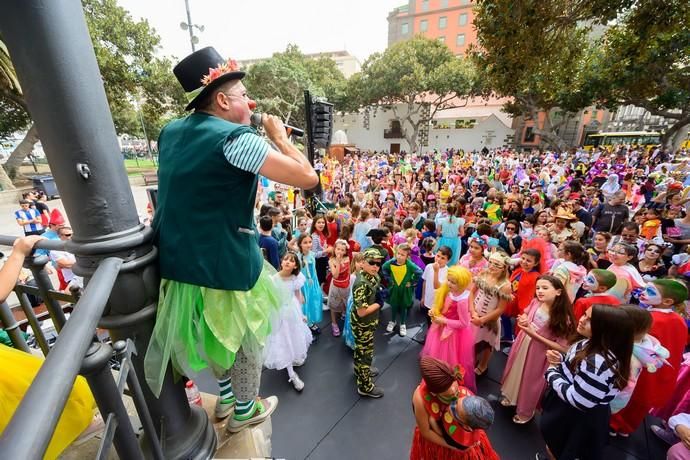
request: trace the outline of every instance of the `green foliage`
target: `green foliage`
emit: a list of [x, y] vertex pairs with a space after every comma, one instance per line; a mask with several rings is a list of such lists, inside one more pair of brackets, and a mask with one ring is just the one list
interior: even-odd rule
[[[616, 10], [609, 8], [605, 2], [560, 0], [527, 0], [520, 2], [505, 0], [477, 0], [475, 22], [478, 32], [478, 43], [470, 52], [477, 65], [484, 70], [484, 91], [513, 98], [504, 109], [515, 116], [529, 116], [536, 119], [539, 111], [546, 111], [546, 117], [543, 129], [538, 132], [554, 148], [564, 148], [563, 141], [555, 134], [557, 126], [551, 123], [549, 112], [555, 108], [572, 113], [584, 108], [592, 103], [593, 97], [585, 84], [588, 76], [586, 72], [588, 61], [593, 51], [590, 36], [591, 28], [582, 25], [581, 21], [591, 19], [594, 10], [598, 10], [608, 17], [614, 17]], [[568, 117], [562, 117], [561, 122], [565, 122]]]
[[29, 125], [31, 120], [25, 108], [8, 98], [0, 97], [0, 139], [5, 138], [20, 130], [25, 129]]
[[624, 104], [633, 104], [643, 107], [655, 115], [661, 115], [677, 121], [668, 134], [673, 134], [682, 126], [690, 122], [690, 8], [686, 0], [668, 0], [661, 2], [648, 0], [637, 2], [633, 7], [622, 14], [617, 22], [609, 28], [599, 42], [599, 51], [592, 65], [595, 69], [592, 75], [591, 86], [601, 103], [611, 108]]
[[336, 104], [336, 109], [346, 98], [346, 81], [333, 60], [327, 57], [313, 58], [305, 56], [296, 45], [289, 45], [283, 53], [276, 53], [270, 58], [251, 66], [247, 71], [247, 75], [243, 81], [251, 97], [255, 99], [258, 105], [257, 110], [278, 115], [285, 122], [299, 126], [305, 126], [304, 99], [304, 90], [308, 89], [314, 96], [325, 96], [329, 101]]
[[[419, 36], [395, 44], [382, 53], [376, 53], [369, 57], [362, 67], [362, 71], [351, 78], [348, 83], [349, 106], [367, 107], [374, 106], [392, 110], [396, 119], [401, 122], [403, 133], [412, 150], [416, 150], [419, 130], [437, 111], [463, 104], [465, 98], [478, 92], [478, 81], [475, 69], [469, 60], [454, 56], [448, 47], [437, 40]], [[421, 114], [421, 109], [426, 106], [430, 109], [429, 119], [425, 119]]]

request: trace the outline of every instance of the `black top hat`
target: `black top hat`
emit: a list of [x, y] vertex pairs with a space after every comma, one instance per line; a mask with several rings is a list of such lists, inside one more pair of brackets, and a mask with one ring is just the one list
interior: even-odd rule
[[241, 79], [245, 76], [245, 72], [240, 71], [237, 63], [233, 60], [224, 60], [213, 47], [206, 47], [193, 53], [182, 60], [174, 67], [173, 72], [186, 93], [189, 103], [184, 110], [191, 110], [212, 91], [224, 82], [236, 79]]

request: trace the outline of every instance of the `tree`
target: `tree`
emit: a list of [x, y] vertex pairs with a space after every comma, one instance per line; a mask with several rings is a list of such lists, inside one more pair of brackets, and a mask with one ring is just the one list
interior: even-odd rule
[[[141, 135], [142, 130], [136, 104], [140, 104], [149, 136], [157, 136], [164, 120], [175, 114], [181, 113], [185, 104], [184, 95], [172, 73], [170, 60], [154, 56], [160, 45], [160, 38], [145, 20], [135, 21], [128, 12], [118, 5], [115, 0], [83, 0], [82, 4], [116, 129], [119, 133]], [[39, 138], [34, 125], [30, 124], [28, 110], [5, 47], [0, 43], [0, 116], [3, 120], [0, 127], [5, 132], [14, 132], [28, 129], [26, 136], [13, 152], [4, 166], [6, 171], [12, 175], [16, 172]]]
[[474, 23], [478, 33], [477, 45], [472, 47], [470, 52], [477, 65], [485, 71], [484, 92], [512, 98], [503, 108], [514, 116], [521, 116], [535, 120], [534, 133], [541, 136], [543, 142], [553, 148], [561, 151], [568, 146], [559, 134], [559, 130], [575, 113], [591, 104], [594, 98], [587, 84], [587, 64], [594, 50], [590, 33], [593, 25], [612, 16], [621, 2], [607, 2], [592, 0], [527, 0], [520, 2], [508, 0], [477, 0]]
[[635, 3], [632, 7], [624, 11], [598, 42], [596, 59], [592, 59], [591, 86], [600, 103], [609, 108], [630, 104], [644, 108], [652, 114], [672, 120], [672, 124], [661, 137], [665, 147], [677, 150], [690, 124], [690, 9], [686, 0], [668, 0], [661, 2], [647, 0]]
[[338, 104], [343, 100], [345, 93], [346, 81], [333, 60], [325, 56], [314, 58], [304, 55], [296, 45], [289, 45], [283, 53], [276, 53], [270, 58], [251, 66], [247, 71], [247, 75], [243, 81], [250, 95], [257, 102], [258, 110], [277, 115], [286, 123], [293, 124], [297, 126], [305, 126], [306, 121], [304, 107], [304, 90], [309, 90], [313, 95], [326, 97], [329, 101]]
[[423, 126], [428, 124], [437, 111], [465, 105], [476, 89], [476, 72], [469, 61], [460, 57], [455, 57], [446, 45], [436, 40], [418, 36], [395, 44], [382, 53], [375, 53], [366, 60], [360, 73], [353, 75], [348, 82], [348, 94], [353, 104], [360, 107], [374, 107], [392, 111], [395, 120], [400, 123], [402, 134], [413, 152], [419, 148], [418, 136]]

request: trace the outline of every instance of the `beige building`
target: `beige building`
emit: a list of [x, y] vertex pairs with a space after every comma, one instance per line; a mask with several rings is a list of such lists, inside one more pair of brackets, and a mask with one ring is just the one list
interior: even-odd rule
[[[343, 51], [326, 52], [309, 54], [304, 55], [307, 57], [317, 59], [321, 57], [327, 57], [331, 59], [335, 62], [337, 67], [346, 78], [348, 78], [360, 70], [361, 64], [358, 59], [347, 51], [341, 50]], [[265, 58], [261, 58], [242, 60], [237, 61], [239, 66], [243, 68], [248, 68], [257, 63], [270, 59], [266, 57]]]

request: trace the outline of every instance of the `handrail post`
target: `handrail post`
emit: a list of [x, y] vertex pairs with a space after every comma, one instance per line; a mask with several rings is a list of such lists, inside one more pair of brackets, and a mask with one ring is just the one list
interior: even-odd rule
[[[100, 263], [109, 256], [124, 260], [123, 270], [118, 277], [105, 310], [105, 321], [110, 317], [119, 319], [108, 324], [112, 341], [131, 339], [141, 353], [132, 359], [139, 382], [145, 382], [143, 362], [155, 321], [156, 310], [147, 306], [157, 304], [160, 281], [151, 232], [139, 223], [138, 215], [120, 151], [100, 72], [79, 0], [5, 0], [0, 15], [0, 32], [9, 51], [31, 115], [39, 131], [43, 147], [74, 233], [73, 239], [65, 248], [78, 258], [73, 271], [84, 278], [87, 283]], [[189, 407], [182, 382], [173, 382], [170, 366], [159, 398], [155, 398], [146, 384], [141, 387], [158, 433], [163, 432], [164, 457], [171, 459], [213, 457], [217, 441], [213, 427], [205, 413]]]
[[0, 323], [2, 323], [3, 328], [8, 334], [14, 346], [18, 349], [30, 353], [30, 348], [27, 344], [15, 319], [7, 302], [2, 302], [0, 305]]
[[49, 291], [53, 289], [52, 283], [45, 268], [50, 259], [44, 255], [34, 256], [25, 259], [25, 266], [30, 269], [38, 287], [47, 309], [57, 331], [61, 331], [66, 321], [66, 317], [59, 302], [49, 296]]

